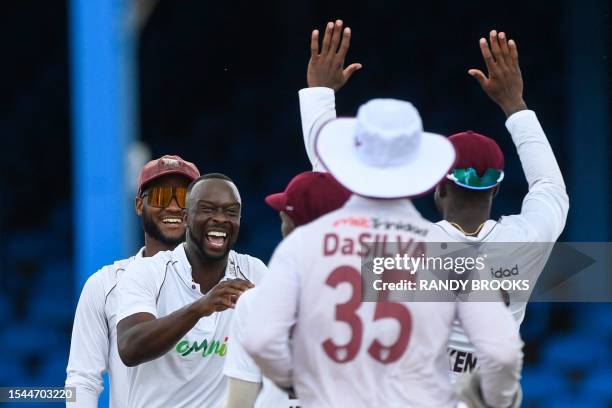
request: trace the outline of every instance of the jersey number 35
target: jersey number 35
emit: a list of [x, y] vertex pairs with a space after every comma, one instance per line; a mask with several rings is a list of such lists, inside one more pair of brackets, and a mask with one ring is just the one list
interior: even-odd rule
[[[346, 363], [355, 359], [361, 347], [363, 332], [363, 323], [360, 317], [355, 313], [361, 304], [361, 277], [359, 271], [350, 266], [340, 266], [333, 270], [326, 280], [326, 284], [334, 288], [343, 283], [349, 283], [352, 288], [351, 298], [345, 303], [336, 305], [335, 321], [346, 322], [351, 327], [351, 337], [347, 344], [338, 345], [331, 339], [325, 340], [322, 344], [323, 349], [330, 359], [338, 363]], [[384, 364], [389, 364], [398, 360], [407, 349], [412, 329], [412, 318], [409, 310], [402, 304], [384, 301], [377, 303], [373, 319], [375, 321], [381, 319], [390, 318], [398, 321], [400, 328], [400, 332], [396, 342], [387, 347], [376, 339], [369, 345], [367, 352], [374, 359]]]

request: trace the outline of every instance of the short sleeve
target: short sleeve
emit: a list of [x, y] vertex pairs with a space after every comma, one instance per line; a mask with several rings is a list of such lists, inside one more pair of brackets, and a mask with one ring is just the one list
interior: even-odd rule
[[150, 259], [137, 259], [130, 265], [120, 279], [117, 285], [118, 308], [117, 319], [117, 323], [127, 317], [137, 313], [147, 313], [151, 314], [157, 318], [157, 299], [161, 285], [162, 279], [159, 279], [159, 266], [155, 265]]

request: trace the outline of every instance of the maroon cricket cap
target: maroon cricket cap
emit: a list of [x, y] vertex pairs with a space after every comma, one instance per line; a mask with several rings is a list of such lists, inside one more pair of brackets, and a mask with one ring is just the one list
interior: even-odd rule
[[470, 130], [452, 135], [448, 138], [455, 148], [456, 154], [456, 158], [453, 169], [465, 169], [473, 167], [481, 177], [487, 169], [503, 170], [504, 166], [504, 156], [502, 151], [496, 142], [492, 139], [488, 137], [474, 132]]
[[184, 160], [180, 157], [175, 155], [164, 155], [161, 158], [149, 161], [142, 169], [139, 176], [138, 185], [138, 195], [142, 194], [143, 186], [160, 177], [167, 175], [176, 174], [181, 175], [192, 181], [199, 177], [200, 173], [197, 167], [192, 163]]
[[293, 178], [287, 186], [284, 192], [268, 195], [265, 200], [267, 204], [277, 211], [284, 211], [292, 220], [296, 226], [304, 225], [312, 221], [325, 214], [340, 208], [348, 199], [352, 195], [349, 191], [337, 182], [329, 173], [319, 172], [302, 172]]

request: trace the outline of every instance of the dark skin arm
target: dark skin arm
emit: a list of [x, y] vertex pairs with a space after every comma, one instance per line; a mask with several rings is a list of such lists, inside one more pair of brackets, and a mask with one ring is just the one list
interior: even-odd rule
[[510, 38], [509, 42], [505, 33], [492, 30], [489, 36], [489, 45], [484, 37], [480, 39], [479, 44], [486, 66], [489, 75], [488, 77], [481, 71], [477, 69], [471, 69], [467, 72], [478, 81], [486, 94], [503, 110], [507, 117], [521, 110], [528, 109], [523, 98], [523, 83], [521, 71], [519, 66], [517, 46], [515, 41]]
[[148, 313], [136, 313], [121, 320], [117, 326], [117, 339], [119, 355], [124, 364], [129, 367], [135, 366], [155, 359], [167, 353], [185, 334], [191, 330], [202, 317], [210, 316], [212, 313], [234, 308], [237, 300], [243, 292], [253, 287], [251, 283], [242, 279], [236, 279], [218, 283], [202, 298], [168, 315], [158, 319]]

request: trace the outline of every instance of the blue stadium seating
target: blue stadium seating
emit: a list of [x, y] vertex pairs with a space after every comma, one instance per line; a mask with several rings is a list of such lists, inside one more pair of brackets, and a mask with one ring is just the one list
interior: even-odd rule
[[609, 365], [610, 361], [610, 346], [605, 340], [598, 336], [575, 334], [567, 334], [552, 338], [547, 342], [543, 348], [542, 354], [543, 364], [563, 370], [567, 371], [574, 370], [589, 370], [604, 365]]

